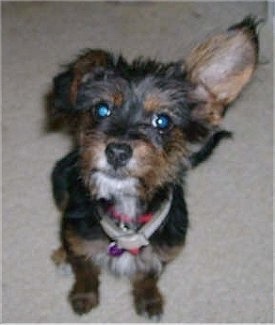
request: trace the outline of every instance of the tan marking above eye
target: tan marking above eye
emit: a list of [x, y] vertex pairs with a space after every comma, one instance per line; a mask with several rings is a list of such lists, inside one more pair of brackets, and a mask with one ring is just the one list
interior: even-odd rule
[[143, 103], [144, 109], [148, 112], [157, 112], [168, 106], [169, 104], [168, 100], [165, 100], [165, 98], [162, 98], [156, 94], [148, 94], [145, 99]]
[[122, 106], [124, 99], [123, 94], [121, 92], [117, 91], [116, 92], [112, 94], [112, 99], [114, 106], [118, 107]]
[[143, 104], [144, 105], [144, 109], [149, 112], [156, 111], [160, 104], [160, 102], [158, 98], [156, 96], [152, 95], [153, 96], [147, 96]]

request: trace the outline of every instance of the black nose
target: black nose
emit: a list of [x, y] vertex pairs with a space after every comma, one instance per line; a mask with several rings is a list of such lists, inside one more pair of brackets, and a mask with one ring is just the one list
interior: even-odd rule
[[107, 159], [108, 163], [114, 167], [116, 170], [116, 168], [125, 166], [128, 162], [132, 156], [133, 152], [131, 147], [128, 144], [124, 143], [112, 143], [108, 144], [105, 150], [105, 152]]

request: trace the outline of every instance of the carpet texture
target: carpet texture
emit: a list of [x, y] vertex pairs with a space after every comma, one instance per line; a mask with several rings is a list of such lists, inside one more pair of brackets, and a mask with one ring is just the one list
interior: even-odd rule
[[[65, 134], [45, 131], [45, 116], [44, 97], [50, 87], [52, 77], [83, 48], [103, 48], [121, 52], [129, 59], [142, 55], [158, 58], [167, 61], [184, 58], [192, 46], [214, 32], [225, 28], [250, 13], [265, 17], [267, 11], [263, 2], [212, 2], [207, 3], [183, 2], [152, 3], [34, 2], [2, 2], [2, 19], [3, 165], [3, 322], [145, 322], [134, 313], [128, 280], [116, 280], [106, 272], [102, 273], [101, 305], [86, 316], [80, 317], [73, 314], [66, 298], [73, 281], [72, 276], [63, 276], [58, 273], [50, 259], [51, 251], [58, 247], [58, 231], [59, 215], [53, 203], [49, 176], [54, 162], [69, 151], [71, 145], [70, 140]], [[234, 139], [226, 141], [216, 151], [210, 160], [190, 173], [187, 182], [187, 195], [191, 224], [186, 246], [179, 258], [169, 266], [160, 281], [160, 287], [166, 298], [166, 307], [162, 322], [272, 322], [272, 112], [272, 24], [260, 28], [261, 51], [260, 64], [253, 80], [236, 103], [230, 108], [223, 125], [234, 132]]]

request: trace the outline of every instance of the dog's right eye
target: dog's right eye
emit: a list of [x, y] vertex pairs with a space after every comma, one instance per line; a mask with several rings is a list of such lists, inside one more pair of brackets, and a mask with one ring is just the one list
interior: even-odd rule
[[153, 127], [157, 129], [161, 132], [163, 132], [169, 130], [171, 126], [171, 119], [167, 114], [163, 113], [159, 114], [157, 114], [153, 116], [152, 123]]
[[108, 104], [104, 103], [100, 103], [96, 105], [95, 110], [95, 114], [97, 118], [102, 119], [109, 117], [111, 115], [112, 111]]

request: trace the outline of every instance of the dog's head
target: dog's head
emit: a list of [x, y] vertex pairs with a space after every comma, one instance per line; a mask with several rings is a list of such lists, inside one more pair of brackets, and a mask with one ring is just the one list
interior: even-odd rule
[[54, 103], [57, 110], [77, 116], [82, 171], [84, 179], [95, 195], [104, 196], [103, 189], [115, 182], [128, 191], [135, 189], [141, 197], [149, 197], [159, 188], [171, 183], [178, 182], [191, 154], [190, 144], [203, 142], [214, 128], [218, 126], [224, 114], [225, 109], [238, 95], [251, 78], [256, 65], [258, 48], [255, 19], [247, 18], [240, 23], [231, 27], [225, 32], [209, 39], [192, 50], [186, 60], [174, 63], [164, 64], [148, 60], [137, 60], [130, 64], [121, 56], [117, 56], [103, 50], [89, 50], [84, 53], [63, 72], [54, 79]]

